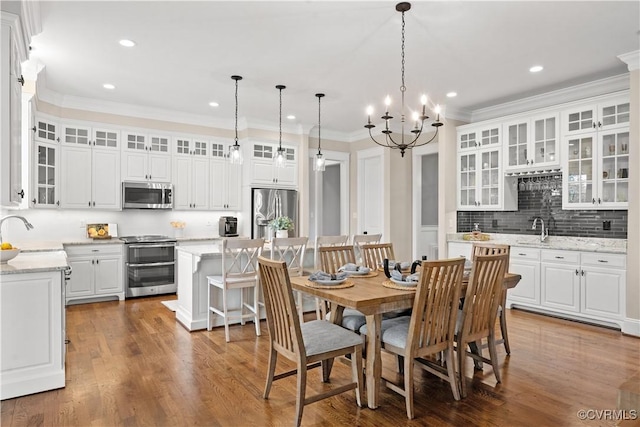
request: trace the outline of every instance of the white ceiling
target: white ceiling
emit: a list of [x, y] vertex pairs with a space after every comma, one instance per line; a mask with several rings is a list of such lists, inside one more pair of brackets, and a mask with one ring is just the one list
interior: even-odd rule
[[[141, 2], [103, 1], [43, 1], [40, 5], [42, 32], [32, 39], [32, 56], [45, 67], [39, 78], [40, 87], [60, 95], [62, 99], [86, 99], [144, 107], [223, 120], [233, 127], [234, 107], [234, 83], [229, 76], [236, 73], [244, 77], [239, 86], [239, 116], [251, 122], [278, 123], [278, 92], [274, 85], [283, 83], [283, 115], [293, 114], [306, 131], [318, 121], [316, 92], [325, 92], [322, 104], [322, 129], [349, 134], [363, 130], [366, 105], [373, 104], [379, 117], [386, 94], [399, 101], [401, 15], [394, 10], [396, 2], [334, 1], [245, 2], [241, 1], [145, 1]], [[447, 113], [464, 112], [628, 71], [617, 55], [640, 49], [640, 1], [512, 1], [504, 2], [414, 1], [406, 17], [406, 104], [417, 107], [420, 93], [427, 92], [433, 103], [445, 105]], [[127, 49], [117, 44], [122, 37], [136, 41], [136, 47]], [[544, 65], [544, 71], [533, 75], [527, 70], [534, 64]], [[117, 87], [112, 92], [102, 88], [107, 81]], [[457, 91], [457, 98], [445, 98], [448, 91]], [[214, 100], [221, 104], [217, 109], [207, 104]]]

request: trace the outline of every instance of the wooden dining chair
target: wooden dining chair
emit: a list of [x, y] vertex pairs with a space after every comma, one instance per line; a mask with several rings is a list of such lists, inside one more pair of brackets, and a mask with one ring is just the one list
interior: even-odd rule
[[[274, 260], [285, 261], [287, 265], [289, 276], [302, 276], [304, 273], [304, 262], [308, 237], [291, 237], [287, 238], [272, 238], [270, 244], [270, 258]], [[294, 291], [299, 316], [301, 321], [303, 321], [303, 293]]]
[[[403, 361], [404, 386], [383, 378], [383, 382], [387, 387], [405, 397], [407, 416], [410, 420], [414, 418], [413, 391], [413, 367], [417, 366], [449, 382], [455, 400], [459, 400], [458, 378], [456, 374], [454, 352], [455, 332], [465, 259], [460, 257], [452, 259], [423, 262], [411, 316], [406, 316], [383, 322], [381, 333], [381, 345], [383, 350], [402, 357]], [[444, 354], [444, 359], [436, 360], [433, 356]], [[385, 328], [387, 322], [392, 323], [391, 327]]]
[[[503, 283], [506, 266], [508, 259], [508, 253], [499, 255], [476, 255], [468, 283], [461, 315], [461, 321], [457, 324], [456, 339], [457, 362], [460, 379], [460, 393], [462, 397], [466, 397], [465, 362], [467, 355], [477, 361], [491, 363], [497, 382], [501, 382], [495, 339], [495, 325], [498, 309], [502, 296]], [[490, 356], [490, 360], [482, 356], [482, 345], [476, 348], [477, 353], [465, 350], [470, 344], [479, 342], [486, 338]]]
[[[510, 347], [508, 338], [508, 334], [506, 316], [506, 305], [507, 289], [503, 289], [502, 293], [500, 306], [498, 310], [498, 316], [501, 332], [501, 339], [496, 342], [498, 344], [502, 343], [507, 354], [510, 354]], [[474, 243], [472, 247], [472, 261], [474, 260], [476, 255], [483, 255], [504, 254], [502, 253], [510, 254], [510, 245], [483, 243]], [[505, 272], [509, 272], [509, 258], [505, 268]]]
[[353, 245], [357, 263], [364, 265], [364, 259], [362, 253], [362, 245], [367, 244], [372, 244], [379, 243], [383, 234], [357, 234], [352, 236], [352, 243]]
[[[229, 343], [229, 319], [239, 319], [241, 324], [245, 325], [245, 319], [253, 319], [257, 336], [260, 336], [260, 325], [258, 300], [259, 296], [259, 286], [257, 266], [257, 258], [261, 254], [264, 244], [264, 239], [222, 239], [222, 275], [207, 276], [208, 302], [207, 331], [212, 330], [212, 315], [216, 314], [224, 318], [225, 338]], [[230, 290], [238, 290], [240, 295], [240, 302], [238, 308], [229, 309], [229, 295]], [[245, 298], [252, 298], [253, 304], [245, 303]], [[220, 292], [218, 299], [214, 292], [217, 288]], [[250, 296], [245, 294], [252, 290]]]
[[364, 261], [364, 265], [375, 271], [382, 263], [384, 259], [395, 260], [395, 256], [392, 243], [378, 243], [376, 244], [366, 244], [362, 245], [361, 249]]
[[[290, 280], [285, 262], [259, 257], [258, 261], [260, 275], [264, 292], [267, 323], [270, 337], [268, 372], [263, 397], [267, 400], [273, 382], [297, 373], [297, 384], [295, 425], [300, 426], [304, 406], [322, 399], [355, 389], [357, 406], [362, 406], [363, 390], [362, 349], [363, 344], [360, 336], [339, 326], [323, 320], [315, 320], [300, 324], [293, 296]], [[321, 365], [323, 369], [322, 377], [323, 383], [329, 380], [329, 364], [333, 358], [350, 354], [352, 363], [352, 381], [345, 385], [339, 386], [312, 396], [306, 397], [307, 370]], [[275, 371], [278, 354], [296, 363], [296, 368], [276, 375]]]
[[[317, 270], [322, 268], [320, 258], [319, 249], [323, 247], [346, 246], [349, 235], [339, 235], [337, 236], [316, 236], [315, 240], [314, 255], [314, 268]], [[319, 320], [323, 319], [326, 312], [327, 302], [316, 297], [316, 316]]]

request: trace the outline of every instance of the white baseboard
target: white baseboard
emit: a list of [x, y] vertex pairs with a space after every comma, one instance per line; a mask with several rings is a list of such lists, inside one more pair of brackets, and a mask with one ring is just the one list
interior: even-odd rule
[[625, 318], [624, 322], [622, 326], [622, 332], [625, 334], [640, 337], [640, 319]]

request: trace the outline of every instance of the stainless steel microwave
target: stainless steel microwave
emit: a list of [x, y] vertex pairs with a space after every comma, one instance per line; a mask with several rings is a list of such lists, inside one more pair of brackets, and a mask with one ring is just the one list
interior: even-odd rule
[[159, 182], [128, 182], [126, 181], [122, 183], [122, 209], [173, 209], [172, 194], [172, 184]]

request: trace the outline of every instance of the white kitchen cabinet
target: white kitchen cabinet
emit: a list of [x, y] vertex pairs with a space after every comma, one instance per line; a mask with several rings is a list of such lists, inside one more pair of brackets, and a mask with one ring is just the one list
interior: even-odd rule
[[542, 296], [541, 305], [548, 308], [571, 312], [580, 312], [580, 253], [576, 252], [545, 250], [543, 253], [541, 265], [542, 278], [541, 282], [542, 290]]
[[136, 181], [141, 182], [145, 181], [166, 182], [171, 182], [171, 161], [170, 138], [165, 136], [148, 135], [141, 132], [123, 131], [122, 136], [123, 145], [121, 170], [122, 170], [122, 181]]
[[563, 113], [563, 158], [565, 159], [563, 171], [563, 209], [628, 209], [629, 139], [629, 103], [628, 96], [616, 96], [618, 97], [600, 99], [597, 103], [587, 104], [566, 109]]
[[21, 136], [22, 124], [22, 86], [24, 82], [21, 71], [21, 60], [27, 58], [21, 58], [16, 27], [5, 20], [5, 15], [3, 15], [2, 24], [2, 37], [0, 37], [1, 54], [1, 70], [0, 74], [1, 84], [0, 94], [1, 98], [1, 123], [0, 132], [1, 136], [0, 175], [0, 206], [16, 206], [20, 204], [24, 195], [22, 184], [22, 140]]
[[624, 319], [625, 309], [626, 257], [622, 255], [591, 253], [582, 253], [580, 277], [582, 281], [580, 307], [582, 312], [591, 315], [605, 318]]
[[209, 169], [209, 142], [199, 138], [178, 137], [173, 140], [174, 149], [173, 158], [173, 183], [174, 187], [173, 191], [174, 209], [191, 210], [208, 210], [210, 205], [209, 200], [209, 190], [210, 186]]
[[61, 270], [43, 272], [11, 274], [3, 275], [0, 290], [0, 338], [1, 342], [0, 375], [2, 382], [0, 389], [0, 399], [7, 399], [64, 387], [65, 383], [65, 347], [64, 274]]
[[447, 248], [448, 257], [451, 258], [463, 257], [469, 260], [473, 259], [472, 258], [472, 243], [456, 242], [448, 242], [448, 250]]
[[283, 146], [285, 152], [286, 164], [284, 168], [275, 167], [273, 161], [276, 152], [278, 148], [277, 144], [255, 143], [252, 145], [251, 166], [251, 183], [269, 186], [288, 187], [293, 187], [297, 186], [297, 157], [295, 148]]
[[73, 271], [70, 280], [67, 281], [66, 302], [82, 299], [101, 297], [116, 297], [120, 300], [124, 300], [123, 263], [122, 244], [116, 243], [109, 244], [75, 245], [65, 246], [69, 263]]
[[229, 144], [214, 142], [210, 146], [212, 146], [210, 162], [211, 188], [210, 189], [210, 208], [213, 210], [240, 210], [240, 199], [242, 179], [242, 166], [229, 163]]
[[120, 150], [118, 132], [113, 130], [96, 129], [75, 125], [63, 125], [63, 135], [61, 145], [61, 164], [60, 168], [61, 184], [61, 207], [69, 209], [85, 209], [90, 208], [119, 210], [121, 206], [120, 161]]
[[34, 143], [34, 154], [33, 183], [33, 192], [34, 196], [31, 202], [31, 206], [35, 208], [56, 208], [60, 207], [60, 186], [59, 181], [60, 147], [57, 142], [45, 142], [37, 140]]
[[525, 117], [503, 123], [503, 133], [506, 139], [504, 144], [505, 168], [506, 172], [534, 170], [541, 168], [556, 168], [560, 167], [559, 144], [559, 115], [556, 111], [529, 117]]
[[521, 275], [521, 279], [515, 288], [509, 290], [507, 294], [507, 306], [510, 307], [513, 302], [519, 302], [536, 305], [540, 304], [540, 249], [518, 247], [514, 246], [510, 248], [510, 257], [509, 272]]

